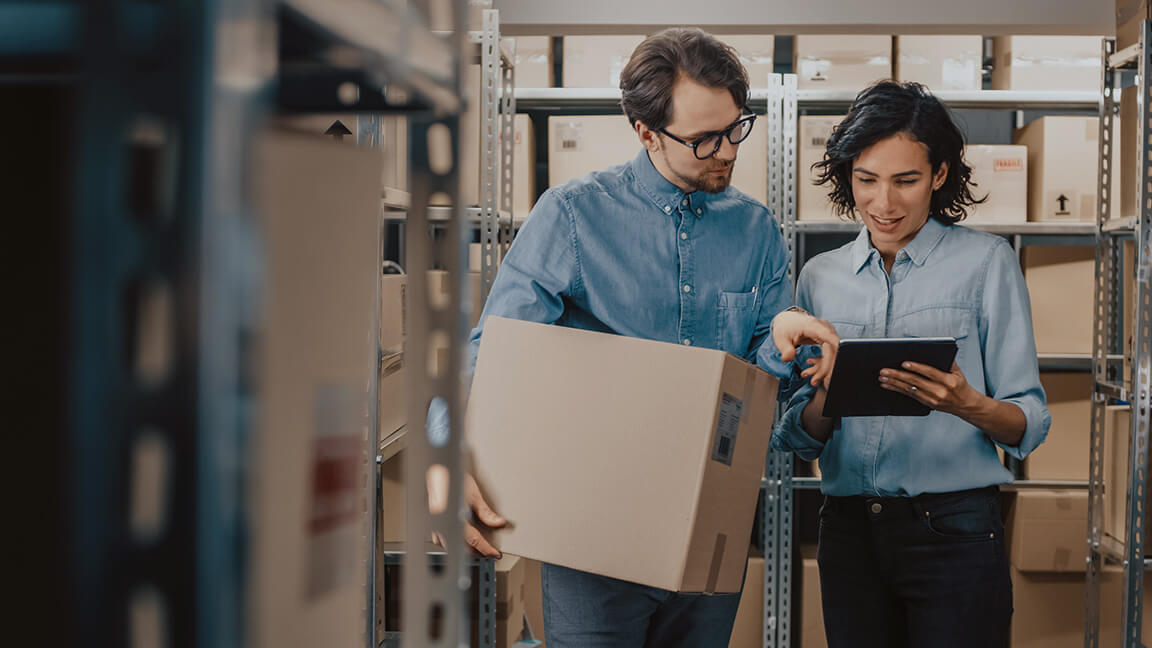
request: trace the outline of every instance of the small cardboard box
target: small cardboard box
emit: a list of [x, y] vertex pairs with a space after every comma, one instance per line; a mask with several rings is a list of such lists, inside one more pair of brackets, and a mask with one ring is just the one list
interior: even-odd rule
[[511, 648], [519, 639], [523, 631], [525, 614], [525, 560], [516, 556], [506, 555], [495, 563], [497, 587], [496, 636], [495, 645], [499, 648]]
[[972, 168], [971, 182], [975, 185], [972, 192], [976, 198], [987, 197], [985, 202], [971, 207], [965, 222], [982, 223], [1022, 223], [1027, 222], [1028, 152], [1026, 147], [1013, 145], [968, 145], [965, 149], [965, 160]]
[[1147, 0], [1115, 0], [1116, 12], [1116, 49], [1121, 50], [1140, 41], [1141, 21], [1152, 18], [1152, 4]]
[[817, 545], [802, 545], [800, 549], [802, 557], [801, 602], [801, 619], [800, 642], [801, 648], [828, 648], [824, 625], [819, 570], [817, 559]]
[[1054, 480], [1087, 480], [1089, 475], [1089, 460], [1091, 414], [1092, 376], [1088, 372], [1045, 372], [1040, 374], [1052, 422], [1047, 439], [1023, 461], [1022, 476], [1027, 479]]
[[[1092, 350], [1092, 309], [1089, 305], [1094, 304], [1095, 248], [1083, 246], [1029, 246], [1024, 249], [1022, 255], [1023, 269], [1031, 304], [1037, 353], [1064, 354], [1090, 354]], [[1069, 309], [1069, 303], [1077, 306]]]
[[748, 558], [746, 574], [740, 600], [729, 643], [729, 648], [762, 648], [764, 629], [764, 592], [765, 558], [759, 555], [753, 555]]
[[[1015, 568], [1011, 570], [1013, 589], [1013, 608], [1011, 642], [1012, 648], [1083, 648], [1085, 632], [1085, 575], [1082, 567], [1080, 573], [1022, 572]], [[1106, 566], [1101, 570], [1100, 587], [1100, 646], [1118, 646], [1123, 644], [1121, 628], [1123, 609], [1123, 597], [1122, 571], [1115, 567]], [[1152, 625], [1144, 622], [1140, 639], [1144, 645], [1152, 645]], [[1145, 619], [1152, 605], [1145, 597], [1143, 615]], [[1143, 590], [1147, 593], [1151, 580], [1146, 573]]]
[[554, 69], [552, 56], [551, 37], [547, 36], [516, 36], [515, 41], [516, 52], [515, 57], [515, 84], [517, 88], [541, 88], [554, 87]]
[[1010, 502], [1006, 525], [1007, 542], [1012, 566], [1022, 572], [1084, 572], [1087, 558], [1087, 517], [1088, 495], [1086, 491], [1068, 490], [1041, 490], [1025, 489], [1018, 491]]
[[814, 185], [813, 182], [818, 176], [811, 166], [823, 159], [828, 139], [831, 135], [835, 126], [843, 120], [844, 114], [835, 116], [799, 116], [798, 165], [797, 220], [808, 221], [836, 221], [841, 220], [832, 212], [832, 205], [828, 198], [828, 186]]
[[777, 379], [721, 351], [492, 317], [486, 321], [469, 404], [467, 427], [477, 480], [489, 503], [511, 523], [494, 537], [496, 546], [509, 553], [673, 591], [690, 592], [738, 592], [743, 579], [756, 501], [775, 408]]
[[1045, 116], [1014, 132], [1013, 143], [1028, 146], [1029, 222], [1094, 222], [1096, 213], [1099, 154], [1099, 117], [1057, 116]]
[[798, 76], [798, 88], [803, 89], [819, 89], [860, 91], [874, 82], [892, 77], [892, 37], [884, 35], [797, 35], [795, 41], [794, 68]]
[[1100, 91], [1102, 75], [1102, 36], [1061, 36], [1029, 35], [1025, 36], [1000, 36], [995, 38], [993, 46], [995, 59], [991, 81], [992, 89], [1003, 90], [1069, 91]]
[[645, 35], [609, 35], [605, 36], [564, 36], [562, 43], [562, 87], [573, 88], [618, 88], [620, 84], [620, 76], [633, 51], [644, 39]]
[[982, 82], [983, 36], [978, 35], [901, 35], [895, 38], [895, 77], [902, 82], [915, 82], [923, 84], [933, 91], [948, 90], [981, 90]]

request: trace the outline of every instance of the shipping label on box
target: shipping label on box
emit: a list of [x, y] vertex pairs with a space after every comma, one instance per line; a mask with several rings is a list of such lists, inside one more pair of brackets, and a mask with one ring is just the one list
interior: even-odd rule
[[970, 207], [966, 222], [993, 223], [1023, 223], [1027, 221], [1027, 170], [1028, 152], [1026, 146], [1004, 145], [967, 145], [963, 157], [973, 170], [970, 179], [974, 186], [973, 191], [974, 196], [987, 198], [985, 202]]
[[[776, 378], [721, 351], [490, 317], [486, 322], [469, 404], [467, 428], [478, 483], [492, 507], [510, 521], [510, 528], [494, 533], [494, 545], [508, 553], [674, 591], [693, 592], [738, 592], [743, 579], [753, 517], [775, 408]], [[730, 404], [739, 401], [739, 423], [733, 436], [720, 409], [726, 395]], [[721, 427], [729, 433], [727, 445], [718, 442]]]
[[895, 76], [899, 81], [921, 83], [933, 91], [946, 90], [981, 90], [982, 81], [983, 37], [978, 35], [962, 36], [932, 35], [901, 35], [896, 37], [896, 50]]
[[795, 51], [794, 66], [798, 76], [798, 87], [802, 89], [821, 89], [859, 91], [879, 80], [891, 78], [892, 74], [891, 54], [892, 50], [892, 36], [862, 35], [797, 35], [795, 39]]

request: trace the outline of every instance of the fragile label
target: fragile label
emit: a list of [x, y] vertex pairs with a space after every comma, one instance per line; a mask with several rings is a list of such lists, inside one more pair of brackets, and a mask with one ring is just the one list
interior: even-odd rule
[[731, 466], [734, 449], [740, 423], [743, 405], [742, 400], [723, 392], [718, 415], [712, 455], [712, 460]]

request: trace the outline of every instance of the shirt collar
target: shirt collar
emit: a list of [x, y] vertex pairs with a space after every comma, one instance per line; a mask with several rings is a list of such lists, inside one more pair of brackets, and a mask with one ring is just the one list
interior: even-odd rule
[[661, 174], [655, 167], [650, 159], [647, 149], [642, 148], [629, 165], [643, 192], [662, 213], [670, 213], [678, 208], [686, 198], [695, 215], [700, 216], [707, 211], [710, 202], [725, 195], [727, 191], [716, 194], [700, 191], [687, 194]]
[[[934, 218], [929, 217], [925, 224], [910, 243], [903, 248], [903, 252], [918, 266], [923, 266], [929, 256], [942, 239], [949, 226], [944, 225]], [[871, 260], [873, 254], [879, 254], [870, 241], [867, 227], [863, 227], [851, 246], [853, 270], [857, 273]]]

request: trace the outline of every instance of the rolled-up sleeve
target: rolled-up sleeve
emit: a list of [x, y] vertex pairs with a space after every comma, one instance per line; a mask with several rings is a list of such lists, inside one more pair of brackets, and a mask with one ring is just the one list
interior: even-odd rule
[[[813, 438], [802, 428], [802, 412], [810, 401], [816, 388], [799, 376], [800, 367], [806, 366], [806, 359], [819, 355], [819, 349], [815, 347], [803, 347], [791, 367], [787, 388], [782, 384], [782, 393], [787, 400], [779, 419], [773, 430], [771, 442], [773, 448], [779, 451], [793, 452], [802, 459], [808, 461], [816, 459], [822, 452], [825, 444]], [[812, 309], [807, 274], [802, 271], [797, 284], [796, 302], [799, 307], [808, 310]], [[762, 367], [771, 360], [774, 352], [776, 362], [780, 362], [779, 354], [774, 345], [764, 345], [772, 347], [769, 351], [762, 347], [758, 358]]]
[[1014, 404], [1022, 410], [1026, 420], [1026, 430], [1018, 446], [999, 444], [1009, 455], [1022, 460], [1046, 439], [1051, 422], [1045, 395], [1040, 382], [1029, 295], [1015, 254], [1005, 241], [990, 250], [986, 273], [979, 330], [984, 359], [985, 382], [989, 396], [999, 401]]

